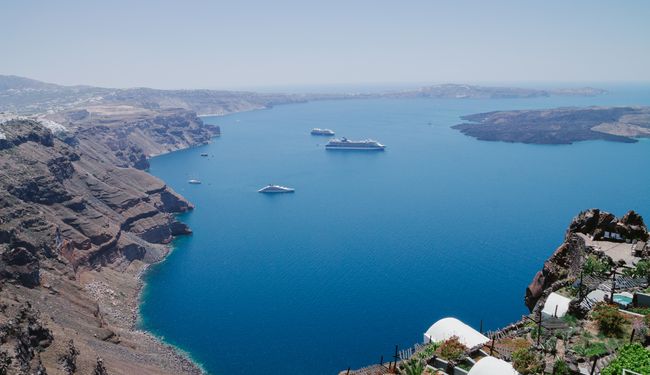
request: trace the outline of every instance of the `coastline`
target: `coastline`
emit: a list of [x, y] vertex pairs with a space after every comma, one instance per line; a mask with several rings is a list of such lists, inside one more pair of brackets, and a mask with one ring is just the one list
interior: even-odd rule
[[[140, 308], [143, 302], [144, 292], [147, 274], [152, 267], [160, 264], [168, 258], [176, 248], [173, 240], [170, 244], [163, 245], [166, 251], [160, 258], [153, 262], [147, 263], [139, 262], [141, 264], [133, 276], [136, 280], [136, 287], [133, 298], [129, 299], [127, 303], [123, 305], [124, 310], [128, 312], [130, 318], [124, 322], [131, 333], [142, 336], [142, 340], [149, 340], [155, 345], [159, 346], [161, 350], [166, 351], [173, 364], [184, 373], [194, 375], [208, 375], [207, 371], [200, 362], [193, 358], [190, 352], [185, 350], [166, 341], [164, 337], [158, 336], [152, 332], [140, 327], [143, 318], [141, 312]], [[212, 137], [208, 143], [192, 145], [156, 154], [148, 155], [148, 159], [155, 157], [164, 155], [179, 151], [202, 146], [212, 143], [215, 138], [220, 138], [220, 133]], [[232, 113], [225, 113], [220, 115], [197, 115], [200, 117], [224, 116]], [[153, 176], [147, 169], [145, 172]]]
[[[174, 246], [168, 243], [166, 252], [158, 261], [151, 263], [146, 263], [139, 261], [134, 262], [121, 272], [107, 269], [82, 271], [79, 278], [82, 282], [84, 288], [98, 304], [106, 319], [119, 338], [128, 335], [128, 340], [137, 345], [147, 348], [163, 360], [156, 364], [174, 374], [204, 375], [208, 373], [199, 362], [192, 358], [190, 353], [165, 341], [164, 338], [144, 329], [138, 325], [142, 318], [140, 311], [144, 288], [146, 284], [145, 277], [151, 266], [161, 263], [174, 251]], [[148, 358], [139, 358], [144, 362], [149, 362]], [[115, 276], [121, 279], [116, 281]]]
[[[155, 362], [144, 356], [140, 357], [136, 362], [151, 364], [166, 371], [162, 372], [155, 371], [150, 374], [166, 374], [207, 375], [208, 371], [204, 368], [202, 364], [192, 357], [191, 353], [166, 341], [165, 338], [143, 328], [140, 324], [143, 319], [140, 308], [143, 301], [147, 274], [151, 268], [165, 261], [176, 248], [173, 240], [167, 244], [152, 245], [160, 250], [156, 259], [147, 261], [135, 260], [127, 264], [116, 268], [104, 267], [79, 271], [78, 279], [83, 289], [87, 291], [96, 302], [105, 319], [109, 322], [109, 327], [115, 331], [117, 337], [130, 336], [126, 339], [136, 345], [146, 348], [145, 352], [155, 358]], [[216, 133], [207, 143], [201, 143], [179, 147], [157, 154], [147, 155], [147, 159], [183, 150], [203, 146], [211, 143], [221, 135]], [[148, 169], [144, 172], [156, 178]], [[143, 375], [151, 372], [143, 371]], [[161, 181], [166, 185], [166, 181]]]
[[191, 356], [191, 353], [179, 347], [165, 341], [163, 337], [158, 336], [151, 332], [143, 328], [139, 328], [142, 321], [142, 316], [140, 307], [143, 302], [143, 294], [146, 283], [145, 278], [151, 267], [159, 264], [165, 261], [170, 254], [175, 250], [175, 246], [169, 244], [169, 251], [164, 258], [155, 263], [144, 265], [141, 269], [137, 276], [138, 282], [138, 286], [136, 304], [135, 308], [136, 312], [133, 317], [132, 332], [141, 334], [158, 343], [170, 351], [170, 355], [176, 358], [180, 365], [191, 368], [198, 374], [204, 375], [208, 374], [203, 365]]

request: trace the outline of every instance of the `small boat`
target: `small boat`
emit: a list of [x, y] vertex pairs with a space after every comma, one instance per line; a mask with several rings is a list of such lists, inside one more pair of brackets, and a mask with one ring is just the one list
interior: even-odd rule
[[311, 130], [311, 135], [326, 136], [334, 136], [335, 134], [335, 132], [334, 131], [330, 129], [325, 129], [315, 128]]
[[201, 184], [201, 181], [199, 180], [193, 179], [191, 179], [187, 182], [190, 184]]
[[200, 156], [205, 157], [209, 156], [208, 155], [208, 153], [201, 153]]
[[270, 184], [258, 190], [258, 193], [292, 193], [296, 190], [295, 189], [283, 186]]

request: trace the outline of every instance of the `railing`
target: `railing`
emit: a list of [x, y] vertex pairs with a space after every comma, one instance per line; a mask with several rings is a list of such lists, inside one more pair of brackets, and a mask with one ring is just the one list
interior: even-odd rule
[[371, 365], [373, 366], [368, 366], [363, 368], [351, 371], [348, 373], [344, 372], [341, 374], [358, 375], [381, 375], [385, 374], [389, 371], [388, 367], [387, 367], [383, 365]]

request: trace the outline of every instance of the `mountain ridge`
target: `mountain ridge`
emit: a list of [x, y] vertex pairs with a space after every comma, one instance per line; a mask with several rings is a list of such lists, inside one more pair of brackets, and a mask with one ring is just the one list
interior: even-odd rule
[[242, 111], [271, 108], [275, 105], [298, 103], [317, 100], [334, 100], [392, 98], [449, 98], [462, 99], [513, 98], [544, 97], [554, 95], [589, 96], [606, 94], [605, 90], [587, 87], [580, 88], [547, 90], [528, 88], [450, 84], [431, 85], [407, 90], [388, 90], [377, 93], [350, 93], [328, 94], [307, 93], [299, 94], [269, 93], [258, 93], [250, 91], [235, 91], [202, 89], [176, 90], [164, 90], [140, 87], [130, 88], [107, 88], [88, 86], [66, 86], [43, 82], [22, 77], [0, 75], [0, 112], [10, 112], [18, 114], [32, 114], [73, 109], [89, 105], [106, 104], [115, 105], [124, 104], [155, 108], [169, 108], [176, 107], [194, 111], [201, 115], [222, 115]]

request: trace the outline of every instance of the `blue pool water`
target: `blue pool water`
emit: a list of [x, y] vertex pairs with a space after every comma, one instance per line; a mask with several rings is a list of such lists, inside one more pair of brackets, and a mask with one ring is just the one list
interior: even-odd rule
[[618, 303], [619, 304], [627, 306], [627, 305], [631, 304], [633, 299], [631, 297], [624, 295], [618, 294], [614, 294], [613, 297], [614, 302]]
[[[273, 109], [204, 120], [222, 126], [223, 136], [209, 145], [153, 158], [150, 171], [197, 205], [195, 211], [180, 217], [192, 227], [195, 234], [178, 239], [169, 258], [149, 271], [141, 308], [142, 326], [188, 352], [212, 374], [327, 374], [376, 362], [383, 353], [387, 359], [396, 345], [411, 346], [434, 321], [453, 315], [478, 328], [482, 319], [486, 329], [497, 328], [519, 318], [526, 310], [523, 302], [525, 286], [562, 239], [568, 223], [578, 211], [595, 206], [621, 215], [631, 208], [650, 216], [650, 175], [647, 171], [650, 148], [648, 139], [634, 144], [590, 142], [559, 146], [526, 145], [476, 141], [452, 129], [460, 115], [500, 109], [537, 108], [576, 105], [607, 105], [650, 104], [650, 87], [614, 87], [611, 95], [592, 98], [549, 98], [498, 100], [374, 100], [328, 101], [282, 106]], [[328, 152], [323, 149], [325, 139], [308, 135], [312, 127], [327, 127], [348, 138], [374, 138], [389, 146], [385, 152], [362, 153]], [[255, 192], [269, 182], [296, 188], [296, 194], [267, 196]], [[202, 185], [186, 184], [191, 177], [204, 181]]]

